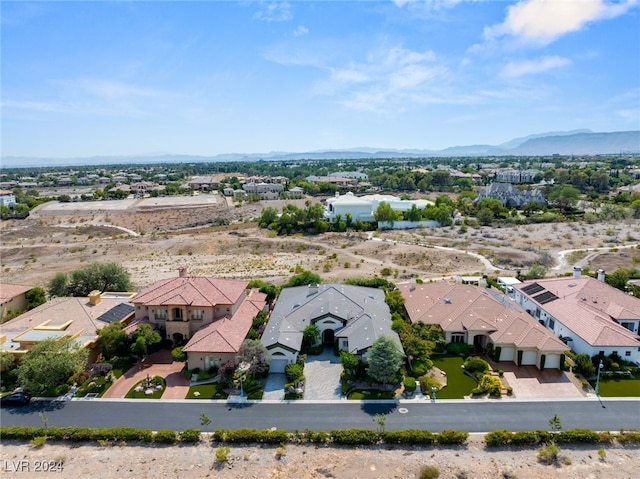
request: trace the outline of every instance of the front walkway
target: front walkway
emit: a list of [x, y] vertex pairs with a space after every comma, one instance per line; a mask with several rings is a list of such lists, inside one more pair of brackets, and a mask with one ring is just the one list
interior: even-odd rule
[[162, 396], [162, 400], [169, 399], [184, 399], [188, 393], [189, 387], [189, 382], [182, 372], [185, 363], [171, 361], [171, 350], [163, 350], [156, 353], [149, 355], [144, 361], [137, 364], [120, 377], [114, 383], [105, 393], [101, 398], [124, 398], [135, 384], [148, 376], [152, 377], [160, 376], [166, 379], [166, 389]]

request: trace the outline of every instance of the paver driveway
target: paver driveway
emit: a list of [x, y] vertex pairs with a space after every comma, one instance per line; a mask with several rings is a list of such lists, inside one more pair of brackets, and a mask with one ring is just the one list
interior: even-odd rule
[[306, 381], [305, 387], [304, 400], [341, 400], [341, 392], [340, 375], [342, 371], [342, 366], [339, 361], [339, 357], [334, 356], [332, 348], [325, 348], [322, 354], [317, 356], [308, 355], [304, 370]]

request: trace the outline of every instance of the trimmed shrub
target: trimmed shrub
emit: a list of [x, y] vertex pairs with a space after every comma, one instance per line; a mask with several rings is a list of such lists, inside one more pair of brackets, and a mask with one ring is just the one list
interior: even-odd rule
[[464, 444], [468, 437], [469, 433], [455, 430], [444, 430], [436, 435], [436, 442], [440, 444]]
[[480, 379], [479, 388], [493, 397], [501, 397], [502, 381], [497, 377], [492, 376], [488, 374], [486, 374]]
[[636, 444], [640, 443], [640, 431], [634, 430], [621, 430], [616, 437], [617, 441], [622, 444]]
[[331, 438], [331, 434], [324, 431], [315, 431], [305, 430], [304, 437], [307, 442], [314, 443], [325, 444], [329, 442]]
[[417, 387], [415, 378], [410, 377], [406, 377], [404, 380], [404, 388], [408, 393], [412, 393], [415, 392]]
[[171, 352], [172, 360], [175, 362], [183, 362], [187, 361], [187, 354], [183, 352], [183, 347], [179, 347], [173, 348]]
[[288, 442], [289, 438], [288, 433], [283, 430], [277, 430], [273, 431], [269, 429], [263, 430], [244, 428], [244, 429], [221, 431], [216, 431], [214, 434], [214, 440], [223, 442], [236, 443], [258, 443], [279, 444]]
[[[538, 431], [520, 431], [512, 434], [511, 440], [511, 444], [516, 445], [530, 445], [537, 444], [548, 441], [542, 441]], [[551, 438], [549, 436], [549, 441]]]
[[426, 445], [432, 445], [435, 441], [435, 437], [433, 433], [423, 430], [404, 430], [402, 431], [386, 431], [381, 434], [381, 437], [384, 443], [389, 444], [403, 444]]
[[559, 444], [564, 443], [588, 443], [592, 444], [601, 442], [601, 436], [597, 432], [586, 429], [569, 429], [571, 430], [562, 431], [554, 434], [554, 441]]
[[157, 443], [166, 444], [173, 444], [177, 442], [177, 436], [176, 432], [172, 430], [168, 430], [164, 429], [165, 430], [158, 430], [153, 437], [153, 441]]
[[330, 431], [330, 434], [333, 441], [338, 444], [357, 445], [368, 445], [377, 443], [379, 439], [379, 436], [377, 432], [369, 429], [365, 429], [349, 428], [351, 429], [335, 430]]
[[479, 373], [483, 374], [489, 371], [489, 366], [487, 362], [482, 359], [478, 357], [470, 357], [465, 360], [464, 365], [465, 370], [470, 373], [474, 374]]
[[487, 447], [496, 447], [508, 445], [511, 442], [513, 435], [510, 431], [499, 429], [485, 434], [484, 439]]
[[179, 437], [180, 441], [186, 443], [195, 443], [200, 441], [201, 435], [201, 431], [196, 429], [188, 429], [180, 432]]
[[419, 378], [420, 387], [423, 393], [428, 395], [431, 391], [432, 387], [434, 387], [439, 390], [441, 385], [438, 381], [433, 378], [429, 376], [423, 376]]
[[474, 348], [473, 346], [468, 345], [464, 343], [448, 343], [445, 347], [446, 351], [451, 354], [461, 355], [466, 357], [473, 352]]
[[302, 380], [304, 372], [303, 370], [303, 366], [296, 363], [286, 365], [285, 370], [285, 374], [288, 382], [296, 383]]

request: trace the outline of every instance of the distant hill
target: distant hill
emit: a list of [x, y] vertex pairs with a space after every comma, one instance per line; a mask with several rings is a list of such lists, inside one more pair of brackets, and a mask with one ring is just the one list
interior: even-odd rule
[[2, 168], [42, 166], [57, 166], [123, 164], [184, 163], [246, 161], [279, 161], [307, 159], [311, 160], [334, 159], [391, 158], [446, 157], [467, 156], [547, 156], [556, 154], [563, 155], [634, 154], [640, 153], [640, 131], [606, 132], [592, 132], [588, 130], [576, 130], [568, 132], [552, 132], [532, 135], [515, 139], [499, 145], [482, 145], [454, 146], [440, 150], [400, 149], [378, 149], [366, 147], [340, 150], [329, 150], [304, 152], [236, 153], [222, 154], [211, 156], [174, 155], [118, 156], [104, 156], [77, 158], [42, 158], [2, 157], [1, 164]]

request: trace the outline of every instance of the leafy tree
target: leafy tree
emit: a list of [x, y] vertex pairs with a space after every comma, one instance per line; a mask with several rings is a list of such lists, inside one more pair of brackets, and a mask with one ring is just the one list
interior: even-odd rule
[[278, 211], [273, 207], [270, 206], [263, 209], [260, 217], [258, 220], [258, 222], [261, 227], [265, 227], [275, 222], [278, 215]]
[[591, 377], [596, 373], [596, 368], [592, 362], [588, 354], [583, 353], [576, 355], [574, 362], [575, 362], [575, 372], [584, 376], [585, 377]]
[[381, 383], [386, 384], [392, 381], [398, 376], [403, 359], [403, 355], [399, 350], [397, 346], [389, 336], [382, 336], [374, 341], [368, 352], [368, 374], [373, 378]]
[[124, 325], [119, 322], [115, 322], [102, 328], [97, 332], [100, 340], [102, 353], [106, 360], [119, 356], [125, 356], [129, 354], [131, 345], [131, 339], [128, 334], [124, 331]]
[[25, 391], [35, 396], [41, 396], [58, 386], [65, 383], [73, 376], [81, 371], [86, 362], [88, 354], [87, 349], [79, 346], [74, 339], [68, 338], [59, 339], [51, 338], [39, 342], [32, 347], [25, 355], [17, 369], [18, 380]]
[[10, 369], [15, 363], [15, 357], [13, 353], [9, 351], [4, 350], [0, 350], [0, 371], [6, 371]]
[[422, 212], [414, 203], [406, 213], [406, 219], [409, 221], [415, 221], [413, 222], [420, 221], [422, 218]]
[[399, 213], [392, 209], [391, 205], [389, 203], [382, 201], [378, 206], [374, 213], [374, 217], [376, 221], [381, 222], [389, 222], [392, 226], [395, 220], [399, 219]]
[[320, 337], [320, 331], [318, 327], [314, 324], [309, 324], [303, 331], [303, 344], [310, 347], [315, 345], [319, 341]]
[[48, 282], [48, 292], [51, 297], [62, 297], [67, 295], [68, 285], [68, 278], [67, 274], [63, 273], [58, 273]]
[[340, 351], [340, 361], [346, 373], [350, 375], [355, 376], [357, 372], [360, 362], [357, 356], [353, 354], [346, 351]]
[[41, 287], [36, 287], [26, 292], [25, 297], [28, 303], [28, 309], [30, 310], [46, 302], [46, 297], [44, 289], [40, 288]]
[[131, 349], [132, 352], [141, 356], [147, 354], [150, 347], [154, 346], [162, 341], [160, 334], [153, 330], [149, 324], [142, 324], [132, 333], [131, 338], [132, 342]]
[[526, 280], [544, 278], [548, 272], [547, 267], [537, 264], [533, 264], [528, 271], [524, 276]]
[[320, 276], [309, 271], [305, 270], [298, 274], [297, 274], [290, 278], [288, 282], [283, 285], [283, 288], [290, 287], [300, 286], [312, 284], [318, 284], [322, 282]]
[[486, 208], [482, 208], [477, 212], [476, 216], [478, 220], [481, 224], [485, 226], [489, 226], [493, 222], [494, 216], [494, 215], [491, 209], [484, 207]]
[[102, 292], [107, 291], [131, 291], [133, 288], [128, 271], [116, 263], [95, 263], [85, 268], [71, 272], [71, 280], [65, 273], [58, 273], [49, 283], [49, 293], [51, 297], [60, 296], [72, 296], [77, 297], [88, 296], [91, 291], [97, 290]]
[[631, 271], [625, 268], [621, 268], [611, 273], [606, 275], [605, 279], [606, 283], [613, 287], [622, 291], [626, 291], [628, 282], [631, 277]]
[[250, 364], [254, 374], [259, 374], [266, 371], [268, 368], [270, 356], [266, 347], [262, 344], [260, 340], [245, 339], [239, 349], [236, 358], [240, 363], [245, 362]]

